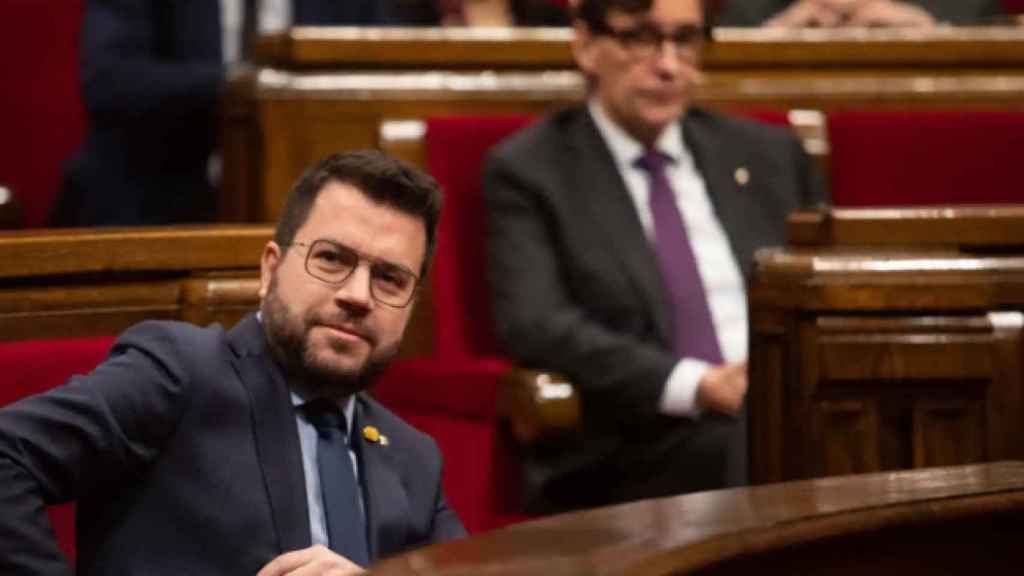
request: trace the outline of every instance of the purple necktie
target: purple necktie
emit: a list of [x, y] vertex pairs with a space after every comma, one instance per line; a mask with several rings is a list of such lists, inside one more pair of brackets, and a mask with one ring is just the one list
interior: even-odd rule
[[655, 149], [649, 149], [636, 161], [636, 165], [648, 173], [650, 187], [649, 204], [654, 224], [656, 257], [670, 306], [674, 340], [674, 350], [678, 356], [696, 358], [715, 364], [721, 364], [722, 358], [708, 304], [696, 261], [685, 227], [664, 167], [671, 159]]

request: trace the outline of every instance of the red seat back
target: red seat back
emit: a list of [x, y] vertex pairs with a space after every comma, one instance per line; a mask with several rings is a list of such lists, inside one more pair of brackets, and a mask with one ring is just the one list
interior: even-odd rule
[[1024, 188], [1020, 183], [1017, 167], [1024, 145], [1024, 113], [998, 111], [849, 111], [832, 113], [828, 117], [828, 132], [831, 151], [831, 185], [833, 202], [838, 206], [1010, 203], [1024, 201]]
[[494, 355], [498, 351], [493, 328], [486, 262], [486, 215], [481, 187], [481, 169], [488, 150], [496, 143], [530, 123], [533, 117], [526, 115], [488, 115], [432, 118], [428, 120], [425, 140], [428, 170], [439, 182], [445, 190], [445, 203], [439, 227], [437, 251], [433, 267], [433, 288], [435, 353], [440, 358], [447, 359]]
[[[113, 341], [113, 337], [84, 338], [4, 342], [0, 344], [0, 406], [6, 405], [22, 398], [49, 390], [66, 382], [72, 375], [88, 373], [105, 358]], [[50, 516], [60, 547], [69, 558], [75, 558], [75, 539], [74, 508], [73, 503], [49, 508]]]
[[1024, 14], [1024, 0], [1002, 0], [1003, 6], [1007, 13], [1014, 14]]
[[35, 228], [44, 224], [58, 192], [62, 162], [76, 150], [84, 136], [86, 120], [80, 93], [78, 66], [78, 37], [83, 14], [82, 0], [2, 0], [0, 6], [0, 112], [0, 181], [13, 189], [23, 208], [23, 225]]

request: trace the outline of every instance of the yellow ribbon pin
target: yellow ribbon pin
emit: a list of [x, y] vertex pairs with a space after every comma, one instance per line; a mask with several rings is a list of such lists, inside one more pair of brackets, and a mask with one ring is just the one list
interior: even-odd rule
[[387, 446], [389, 442], [387, 437], [379, 432], [379, 431], [376, 427], [367, 425], [363, 428], [362, 432], [365, 439], [370, 442], [379, 443], [383, 446]]

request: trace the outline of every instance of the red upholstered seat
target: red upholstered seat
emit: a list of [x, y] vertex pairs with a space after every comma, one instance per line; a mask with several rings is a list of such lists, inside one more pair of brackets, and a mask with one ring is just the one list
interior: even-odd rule
[[[105, 358], [113, 341], [113, 337], [86, 338], [6, 342], [0, 344], [0, 406], [6, 405], [24, 397], [43, 392], [66, 382], [72, 375], [88, 373]], [[69, 558], [75, 558], [75, 543], [74, 508], [73, 503], [49, 508], [51, 519], [60, 547]]]
[[1008, 13], [1013, 14], [1024, 14], [1024, 0], [1002, 0], [1003, 7]]
[[828, 132], [831, 151], [831, 185], [833, 202], [839, 206], [1007, 203], [1024, 202], [1024, 189], [1020, 184], [1018, 165], [1024, 145], [1024, 113], [1000, 111], [847, 111], [828, 114]]
[[484, 157], [491, 146], [528, 123], [530, 116], [466, 116], [429, 119], [425, 141], [428, 169], [445, 189], [445, 199], [432, 275], [434, 353], [433, 357], [401, 361], [388, 370], [373, 389], [374, 396], [437, 440], [445, 457], [444, 483], [450, 501], [471, 533], [494, 528], [525, 518], [518, 510], [518, 483], [521, 477], [514, 451], [506, 442], [496, 410], [497, 380], [511, 365], [497, 356], [486, 275], [485, 214], [479, 180]]
[[495, 355], [497, 346], [494, 334], [486, 267], [486, 217], [481, 190], [481, 171], [486, 154], [492, 146], [531, 122], [534, 117], [525, 115], [488, 115], [484, 116], [461, 116], [432, 118], [428, 120], [426, 135], [427, 168], [445, 190], [445, 199], [433, 272], [433, 287], [435, 352], [439, 358], [450, 359]]
[[374, 396], [416, 427], [429, 434], [438, 442], [445, 459], [443, 482], [450, 503], [471, 533], [492, 529], [523, 518], [518, 512], [518, 482], [521, 477], [514, 451], [507, 446], [500, 430], [500, 422], [495, 410], [498, 379], [508, 368], [508, 364], [496, 358], [466, 359], [440, 362], [436, 357], [399, 361], [382, 376], [373, 389]]
[[13, 189], [23, 208], [23, 225], [35, 228], [44, 224], [55, 199], [60, 184], [61, 164], [80, 145], [85, 133], [86, 117], [80, 94], [78, 67], [78, 40], [83, 11], [83, 0], [7, 0], [0, 3], [0, 82], [3, 104], [0, 111], [0, 181]]

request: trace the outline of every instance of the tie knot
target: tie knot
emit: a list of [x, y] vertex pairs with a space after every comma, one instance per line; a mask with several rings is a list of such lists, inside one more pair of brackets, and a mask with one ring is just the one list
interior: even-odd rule
[[665, 165], [672, 160], [669, 156], [655, 148], [647, 148], [644, 152], [635, 162], [636, 166], [652, 174], [657, 174], [663, 172]]
[[347, 437], [347, 423], [344, 415], [339, 407], [333, 402], [326, 399], [316, 399], [305, 404], [301, 407], [307, 417], [320, 434], [330, 434], [336, 431], [340, 431], [343, 436]]

